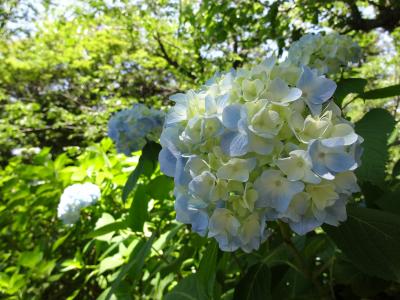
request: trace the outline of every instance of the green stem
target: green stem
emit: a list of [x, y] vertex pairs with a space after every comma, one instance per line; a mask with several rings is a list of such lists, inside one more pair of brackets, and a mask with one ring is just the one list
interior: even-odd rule
[[303, 256], [293, 243], [291, 237], [291, 232], [287, 224], [280, 221], [277, 221], [278, 224], [282, 238], [288, 248], [292, 252], [297, 264], [299, 269], [308, 280], [310, 280], [317, 290], [319, 295], [321, 296], [321, 299], [323, 299], [322, 295], [324, 295], [324, 292], [322, 287], [318, 281], [313, 275], [311, 271], [307, 266], [307, 264]]

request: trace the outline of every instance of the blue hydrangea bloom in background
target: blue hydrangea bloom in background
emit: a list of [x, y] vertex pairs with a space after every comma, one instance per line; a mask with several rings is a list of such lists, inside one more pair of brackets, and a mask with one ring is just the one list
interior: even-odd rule
[[337, 226], [346, 219], [346, 204], [351, 194], [359, 191], [356, 178], [353, 172], [360, 164], [362, 138], [354, 132], [353, 124], [342, 118], [340, 108], [333, 103], [332, 99], [337, 83], [325, 76], [357, 60], [358, 48], [350, 39], [335, 34], [325, 36], [317, 35], [306, 36], [291, 47], [287, 59], [280, 63], [272, 56], [259, 64], [214, 76], [201, 90], [178, 94], [170, 97], [176, 104], [167, 114], [164, 128], [160, 138], [162, 149], [159, 156], [161, 171], [174, 178], [176, 220], [192, 225], [192, 230], [201, 235], [216, 239], [222, 251], [234, 251], [238, 249], [248, 252], [258, 249], [260, 245], [269, 235], [268, 222], [279, 220], [287, 223], [294, 232], [304, 235], [325, 223]]
[[60, 200], [58, 207], [58, 217], [66, 224], [71, 225], [75, 223], [79, 220], [80, 214], [80, 210], [85, 207], [89, 206], [97, 202], [101, 195], [100, 188], [96, 185], [88, 182], [83, 184], [74, 184], [65, 188]]
[[142, 104], [134, 104], [133, 108], [124, 110], [118, 112], [109, 120], [108, 127], [108, 135], [116, 144], [117, 151], [126, 155], [130, 155], [133, 152], [141, 150], [145, 145], [147, 141], [153, 141], [157, 142], [161, 133], [164, 120], [164, 112], [155, 109], [151, 109]]

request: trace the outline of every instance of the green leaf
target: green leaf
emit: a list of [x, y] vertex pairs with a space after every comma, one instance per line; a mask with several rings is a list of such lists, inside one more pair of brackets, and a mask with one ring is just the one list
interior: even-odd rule
[[370, 276], [375, 276], [383, 279], [390, 280], [400, 281], [400, 220], [398, 216], [390, 213], [372, 209], [357, 207], [348, 207], [348, 220], [344, 223], [337, 227], [325, 225], [324, 229], [336, 244], [351, 261], [355, 266]]
[[127, 220], [128, 224], [133, 231], [143, 231], [143, 227], [144, 223], [147, 219], [148, 215], [148, 204], [149, 198], [146, 192], [146, 186], [142, 185], [138, 185], [131, 205], [129, 210], [129, 214]]
[[42, 253], [38, 247], [34, 250], [32, 251], [22, 252], [20, 257], [19, 260], [19, 264], [25, 267], [34, 269], [38, 263], [39, 264], [43, 258], [43, 251]]
[[124, 259], [120, 253], [118, 253], [114, 255], [109, 257], [104, 258], [100, 263], [99, 268], [99, 274], [101, 274], [106, 271], [114, 269], [120, 266], [124, 263]]
[[364, 93], [360, 94], [360, 97], [366, 100], [373, 99], [380, 99], [397, 96], [400, 95], [400, 84], [396, 85], [394, 85], [386, 87], [368, 91]]
[[344, 285], [350, 285], [353, 292], [358, 296], [362, 298], [367, 298], [374, 297], [378, 293], [386, 288], [387, 282], [379, 278], [369, 276], [363, 273], [350, 262], [345, 260], [340, 256], [336, 260], [333, 266], [333, 276], [336, 283]]
[[376, 205], [382, 209], [386, 211], [398, 214], [400, 214], [400, 188], [396, 189], [398, 190], [390, 191], [386, 191], [386, 193], [381, 197], [377, 200], [375, 202]]
[[174, 184], [173, 179], [169, 177], [164, 175], [160, 175], [149, 182], [147, 189], [148, 193], [152, 198], [160, 200], [164, 200], [169, 197], [170, 192], [173, 188]]
[[218, 245], [213, 239], [208, 245], [204, 253], [199, 265], [198, 276], [200, 282], [202, 286], [206, 287], [207, 293], [210, 298], [213, 292], [215, 282], [217, 263], [218, 249]]
[[276, 281], [272, 286], [272, 297], [269, 299], [320, 299], [317, 294], [314, 287], [310, 281], [305, 278], [303, 274], [300, 273], [292, 268], [287, 269], [283, 269], [284, 273], [282, 276], [278, 276], [282, 267], [282, 266], [272, 268], [272, 274], [274, 275], [273, 280]]
[[[132, 291], [132, 285], [124, 281], [117, 287], [117, 288], [113, 290], [109, 299], [112, 300], [129, 300], [134, 299], [133, 296], [131, 289]], [[112, 287], [109, 287], [103, 291], [97, 299], [98, 300], [103, 300], [107, 298], [110, 292], [111, 288]]]
[[400, 160], [398, 160], [395, 164], [392, 170], [392, 177], [395, 178], [400, 175]]
[[365, 87], [367, 83], [367, 80], [360, 78], [349, 78], [347, 79], [341, 79], [337, 84], [337, 88], [334, 95], [335, 102], [340, 108], [342, 105], [343, 101], [346, 96], [352, 93], [359, 94], [363, 93]]
[[356, 123], [355, 128], [356, 132], [364, 138], [362, 146], [365, 149], [361, 159], [362, 161], [361, 167], [356, 170], [357, 176], [361, 181], [369, 181], [378, 186], [382, 186], [384, 183], [386, 163], [388, 158], [388, 149], [387, 142], [390, 134], [394, 129], [395, 121], [391, 114], [386, 110], [378, 108], [369, 111], [361, 120]]
[[246, 274], [239, 282], [235, 289], [234, 296], [234, 300], [244, 300], [271, 299], [271, 276], [270, 269], [264, 264], [259, 264], [252, 267], [248, 270]]
[[211, 299], [207, 295], [206, 288], [200, 284], [200, 280], [198, 274], [191, 274], [183, 279], [167, 294], [165, 296], [162, 300], [206, 300]]
[[148, 142], [142, 150], [142, 154], [139, 159], [138, 164], [133, 172], [129, 176], [125, 185], [122, 192], [122, 199], [124, 203], [131, 192], [135, 187], [140, 175], [144, 174], [149, 178], [153, 173], [156, 168], [158, 161], [158, 155], [161, 148], [159, 144], [152, 142]]
[[116, 278], [113, 282], [109, 291], [105, 298], [107, 300], [109, 300], [113, 294], [117, 289], [120, 285], [123, 279], [129, 274], [130, 280], [136, 280], [140, 274], [141, 274], [146, 257], [149, 255], [153, 241], [154, 241], [155, 236], [154, 234], [151, 238], [146, 241], [142, 239], [136, 246], [129, 257], [128, 263], [124, 265], [120, 268], [119, 272]]
[[69, 231], [68, 233], [61, 237], [56, 240], [52, 246], [52, 250], [53, 252], [59, 248], [57, 247], [60, 247], [62, 245], [72, 232], [73, 231]]
[[125, 222], [121, 221], [116, 221], [116, 222], [103, 226], [86, 235], [85, 238], [87, 239], [92, 238], [96, 238], [100, 240], [109, 241], [112, 236], [112, 235], [109, 234], [112, 233], [122, 229], [126, 229], [127, 228], [127, 224]]
[[122, 195], [122, 199], [125, 203], [129, 195], [134, 188], [140, 176], [143, 172], [144, 168], [144, 163], [143, 154], [139, 159], [138, 163], [136, 167], [132, 173], [129, 176], [126, 183], [123, 188]]
[[145, 176], [150, 177], [154, 172], [157, 166], [158, 162], [158, 156], [161, 149], [161, 147], [158, 143], [152, 142], [147, 142], [147, 143], [142, 150], [142, 154], [143, 158], [146, 162], [144, 166], [144, 172], [143, 172]]

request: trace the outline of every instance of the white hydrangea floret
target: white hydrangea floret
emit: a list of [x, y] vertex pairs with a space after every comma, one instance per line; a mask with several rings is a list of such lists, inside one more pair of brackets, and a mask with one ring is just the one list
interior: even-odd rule
[[88, 182], [81, 184], [74, 184], [65, 188], [61, 197], [58, 207], [57, 215], [64, 223], [70, 225], [75, 224], [79, 220], [80, 216], [80, 210], [85, 207], [92, 205], [97, 202], [101, 195], [100, 188], [96, 185]]

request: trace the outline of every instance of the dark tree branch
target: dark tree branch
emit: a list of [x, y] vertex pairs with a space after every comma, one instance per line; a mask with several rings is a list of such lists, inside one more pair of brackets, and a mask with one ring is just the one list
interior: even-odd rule
[[197, 78], [195, 75], [188, 70], [184, 68], [176, 61], [170, 57], [163, 43], [159, 34], [160, 33], [156, 33], [155, 38], [159, 46], [161, 53], [161, 55], [160, 56], [165, 59], [168, 63], [174, 67], [185, 75], [194, 80]]
[[346, 21], [347, 25], [352, 29], [361, 31], [368, 32], [376, 28], [382, 28], [391, 32], [397, 27], [400, 26], [400, 6], [392, 5], [384, 6], [374, 3], [374, 5], [378, 10], [376, 18], [372, 19], [367, 19], [363, 18], [355, 0], [343, 0], [348, 6], [350, 10], [350, 19]]

